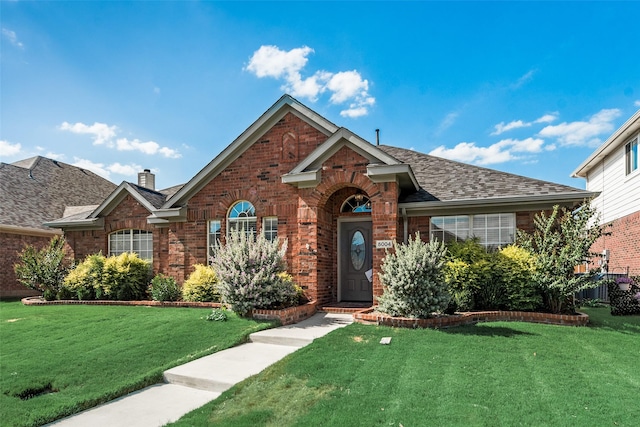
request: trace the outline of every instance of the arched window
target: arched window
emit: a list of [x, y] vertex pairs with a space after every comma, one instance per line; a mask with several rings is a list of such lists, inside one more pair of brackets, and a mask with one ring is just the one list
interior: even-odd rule
[[362, 194], [358, 193], [346, 199], [342, 206], [341, 211], [343, 213], [351, 212], [356, 213], [368, 212], [369, 213], [372, 211], [370, 199], [366, 196]]
[[109, 234], [109, 256], [116, 256], [126, 252], [134, 252], [142, 259], [152, 261], [153, 257], [153, 237], [152, 232], [143, 230], [127, 229], [123, 229]]
[[255, 208], [249, 201], [239, 201], [234, 204], [229, 211], [227, 220], [228, 224], [227, 229], [229, 233], [232, 230], [243, 230], [248, 236], [252, 236], [255, 238], [257, 229], [256, 225], [257, 221]]

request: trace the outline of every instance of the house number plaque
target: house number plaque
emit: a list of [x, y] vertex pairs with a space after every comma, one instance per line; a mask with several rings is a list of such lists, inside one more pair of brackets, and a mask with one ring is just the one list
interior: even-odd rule
[[376, 248], [379, 249], [389, 249], [393, 248], [393, 241], [391, 240], [377, 240], [376, 243]]

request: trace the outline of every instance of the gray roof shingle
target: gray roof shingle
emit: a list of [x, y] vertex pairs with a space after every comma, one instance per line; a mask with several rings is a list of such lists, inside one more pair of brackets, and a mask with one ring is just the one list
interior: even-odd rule
[[400, 199], [401, 203], [412, 202], [446, 201], [459, 200], [476, 200], [503, 197], [540, 196], [546, 195], [569, 194], [578, 195], [586, 191], [572, 187], [471, 165], [421, 153], [411, 150], [390, 146], [382, 145], [377, 147], [402, 162], [410, 165], [421, 188], [417, 192], [405, 195]]
[[0, 163], [0, 224], [48, 230], [42, 223], [63, 217], [66, 206], [98, 205], [116, 188], [115, 184], [87, 170], [40, 156], [22, 160], [12, 164]]

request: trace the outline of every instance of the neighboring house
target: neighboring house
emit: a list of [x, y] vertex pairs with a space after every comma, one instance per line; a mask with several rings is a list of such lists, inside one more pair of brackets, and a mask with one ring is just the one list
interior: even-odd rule
[[93, 209], [105, 199], [117, 185], [89, 171], [54, 160], [38, 156], [9, 164], [0, 162], [0, 297], [12, 297], [34, 295], [35, 292], [26, 288], [16, 280], [13, 266], [18, 260], [18, 255], [26, 245], [33, 245], [39, 248], [47, 244], [53, 236], [62, 232], [44, 226], [42, 223], [75, 213], [73, 206], [82, 205], [93, 205]]
[[600, 192], [599, 196], [592, 203], [599, 210], [601, 224], [611, 225], [607, 230], [611, 234], [603, 237], [593, 246], [592, 250], [602, 255], [601, 261], [603, 269], [610, 273], [640, 276], [640, 110], [639, 110], [617, 130], [599, 147], [573, 172], [572, 176], [585, 178], [587, 191]]
[[229, 230], [236, 229], [288, 240], [287, 261], [289, 271], [311, 299], [321, 304], [345, 301], [371, 302], [383, 292], [378, 274], [383, 257], [393, 241], [404, 241], [419, 230], [423, 239], [434, 238], [449, 240], [477, 236], [485, 246], [495, 247], [513, 242], [517, 228], [531, 230], [533, 215], [554, 205], [575, 206], [594, 194], [583, 190], [464, 164], [386, 145], [373, 145], [347, 129], [337, 126], [286, 94], [185, 185], [174, 189], [174, 194], [124, 182], [92, 212], [48, 222], [49, 226], [63, 229], [70, 248], [77, 259], [99, 251], [110, 255], [133, 250], [152, 262], [154, 271], [171, 275], [181, 284], [191, 272], [195, 263], [207, 263]]

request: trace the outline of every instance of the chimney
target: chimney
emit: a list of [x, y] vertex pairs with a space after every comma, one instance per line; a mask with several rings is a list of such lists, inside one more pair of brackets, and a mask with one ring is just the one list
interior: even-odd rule
[[144, 171], [139, 173], [138, 174], [138, 185], [145, 188], [156, 191], [155, 190], [155, 174], [151, 173], [150, 169], [144, 169]]

